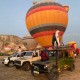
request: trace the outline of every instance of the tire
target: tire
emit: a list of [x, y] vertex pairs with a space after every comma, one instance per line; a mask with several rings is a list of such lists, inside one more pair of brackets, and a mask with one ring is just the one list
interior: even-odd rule
[[28, 71], [29, 71], [31, 67], [30, 68], [30, 63], [25, 63], [22, 67], [23, 70]]
[[5, 64], [5, 67], [9, 67], [9, 65], [7, 64]]
[[14, 66], [14, 62], [10, 61], [8, 64], [9, 67], [13, 67]]
[[52, 67], [52, 68], [49, 73], [48, 76], [49, 80], [58, 80], [59, 76], [59, 73], [56, 68]]
[[16, 69], [20, 69], [20, 66], [15, 66]]
[[31, 72], [32, 76], [36, 76], [35, 75], [33, 71], [33, 68], [31, 68]]

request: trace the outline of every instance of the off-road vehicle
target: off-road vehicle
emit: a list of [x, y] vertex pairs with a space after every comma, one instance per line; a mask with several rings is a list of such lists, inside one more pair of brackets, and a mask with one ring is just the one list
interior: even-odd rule
[[45, 61], [41, 61], [41, 60], [33, 62], [32, 63], [31, 73], [34, 77], [36, 74], [46, 74], [48, 76], [48, 80], [58, 80], [59, 74], [61, 72], [65, 69], [67, 69], [71, 71], [73, 71], [75, 69], [74, 60], [71, 56], [70, 58], [70, 53], [69, 55], [68, 50], [72, 48], [59, 48], [60, 49], [55, 50], [57, 49], [54, 50], [50, 50], [48, 51], [49, 55], [49, 60]]
[[[16, 52], [12, 55], [7, 57], [2, 60], [2, 63], [7, 66], [12, 67], [14, 66], [14, 61], [24, 56], [26, 56], [27, 51], [26, 53], [26, 51], [22, 52]], [[20, 54], [20, 55], [19, 56], [19, 54]]]
[[31, 68], [31, 62], [34, 61], [40, 60], [41, 58], [39, 54], [40, 53], [35, 53], [32, 51], [28, 51], [26, 55], [28, 57], [23, 56], [25, 57], [20, 58], [17, 60], [15, 60], [15, 64], [14, 62], [16, 69], [20, 69], [20, 68], [26, 71], [30, 70]]

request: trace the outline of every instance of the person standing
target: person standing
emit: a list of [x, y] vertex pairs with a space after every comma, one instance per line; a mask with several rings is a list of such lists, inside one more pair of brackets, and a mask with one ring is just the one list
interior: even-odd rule
[[56, 47], [59, 47], [60, 46], [59, 37], [59, 32], [60, 32], [56, 27], [56, 30], [54, 34], [53, 32], [52, 42], [53, 48], [55, 45], [56, 43]]
[[23, 51], [21, 50], [21, 46], [19, 46], [18, 51], [19, 52]]
[[21, 53], [22, 51], [21, 46], [19, 46], [18, 51], [19, 57], [21, 57]]
[[[59, 32], [60, 32], [56, 27], [55, 29], [55, 33], [53, 33], [52, 41], [53, 49], [56, 48], [56, 52], [55, 57], [56, 55], [56, 67], [58, 64], [58, 48], [60, 47], [59, 36]], [[56, 46], [55, 47], [55, 45], [56, 45]]]
[[49, 60], [49, 56], [47, 52], [43, 49], [43, 51], [42, 49], [40, 54], [41, 58], [41, 61], [45, 61]]

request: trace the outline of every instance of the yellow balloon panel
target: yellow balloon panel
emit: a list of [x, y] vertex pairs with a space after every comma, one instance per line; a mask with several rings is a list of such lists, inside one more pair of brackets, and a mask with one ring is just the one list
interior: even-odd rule
[[[45, 35], [47, 36], [43, 36], [36, 38], [35, 38], [38, 42], [39, 43], [43, 46], [45, 47], [50, 46], [52, 46], [52, 35]], [[62, 38], [62, 36], [60, 36], [60, 41]]]
[[75, 49], [77, 47], [77, 43], [74, 41], [70, 41], [69, 43], [68, 41], [68, 45], [70, 45], [74, 44]]
[[36, 4], [31, 7], [27, 13], [26, 18], [26, 25], [30, 33], [36, 40], [36, 42], [37, 40], [40, 45], [41, 43], [41, 46], [45, 47], [52, 46], [52, 38], [53, 32], [56, 33], [54, 32], [56, 27], [58, 29], [61, 31], [60, 40], [61, 42], [62, 38], [62, 37], [66, 29], [68, 22], [68, 13], [69, 7], [60, 5], [59, 3], [53, 2], [44, 2], [42, 3]]
[[68, 16], [65, 12], [54, 10], [45, 10], [47, 11], [43, 11], [37, 12], [33, 14], [28, 17], [27, 16], [26, 23], [27, 25], [29, 30], [34, 27], [39, 26], [37, 25], [47, 24], [51, 24], [49, 23], [56, 24], [61, 24], [65, 26], [67, 26], [68, 20]]
[[52, 41], [52, 35], [46, 35], [48, 36], [44, 36], [36, 38], [35, 38], [38, 42], [39, 43], [43, 46], [48, 46], [52, 45], [51, 41], [52, 43], [51, 39]]

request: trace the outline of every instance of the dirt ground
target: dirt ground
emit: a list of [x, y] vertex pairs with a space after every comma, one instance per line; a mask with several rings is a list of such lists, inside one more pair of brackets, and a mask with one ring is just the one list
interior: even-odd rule
[[[33, 77], [30, 72], [31, 71], [24, 71], [19, 69], [18, 71], [15, 67], [10, 67], [12, 68], [8, 67], [7, 67], [2, 64], [2, 59], [5, 57], [0, 57], [0, 80], [47, 80], [47, 77], [42, 75], [43, 76]], [[75, 66], [76, 66], [74, 71], [72, 72], [68, 71], [64, 71], [61, 75], [60, 73], [59, 80], [80, 80], [80, 56], [78, 56], [75, 60]]]

